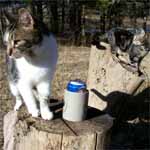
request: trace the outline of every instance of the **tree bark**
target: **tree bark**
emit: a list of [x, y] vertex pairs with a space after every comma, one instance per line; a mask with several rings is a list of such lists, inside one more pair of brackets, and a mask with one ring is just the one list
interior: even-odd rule
[[[82, 122], [71, 122], [63, 120], [59, 118], [55, 119], [51, 121], [45, 121], [41, 119], [36, 119], [31, 117], [23, 112], [18, 112], [10, 111], [4, 118], [4, 150], [75, 150], [73, 149], [82, 150], [103, 150], [107, 139], [106, 136], [107, 131], [111, 128], [112, 124], [112, 120], [109, 116], [105, 115], [94, 116]], [[93, 113], [91, 111], [91, 109], [89, 113]]]
[[63, 0], [62, 3], [62, 19], [61, 32], [65, 31], [64, 30], [65, 18], [65, 0]]
[[50, 9], [52, 14], [52, 18], [51, 22], [52, 20], [51, 25], [52, 30], [54, 33], [58, 33], [58, 26], [59, 28], [58, 23], [58, 13], [57, 6], [57, 2], [57, 1], [50, 4]]
[[37, 2], [37, 16], [40, 21], [43, 21], [43, 15], [42, 2]]
[[[92, 46], [91, 50], [89, 67], [88, 78], [88, 88], [89, 90], [93, 89], [89, 94], [89, 106], [91, 106], [100, 110], [105, 110], [108, 106], [108, 102], [112, 100], [116, 101], [114, 100], [122, 99], [121, 94], [122, 93], [129, 95], [134, 95], [138, 90], [142, 86], [143, 86], [142, 82], [147, 82], [145, 78], [144, 80], [142, 77], [132, 73], [127, 70], [121, 66], [121, 64], [114, 60], [110, 51], [110, 47], [105, 50], [101, 50], [97, 49], [95, 46]], [[150, 75], [150, 71], [149, 67], [150, 59], [149, 53], [142, 61], [140, 65], [140, 70], [147, 73], [149, 77]], [[145, 71], [142, 70], [145, 69]]]

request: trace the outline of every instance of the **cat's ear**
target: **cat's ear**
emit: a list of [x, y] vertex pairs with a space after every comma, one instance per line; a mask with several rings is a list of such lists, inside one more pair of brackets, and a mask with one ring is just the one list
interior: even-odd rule
[[28, 10], [24, 8], [20, 8], [22, 9], [19, 9], [19, 25], [20, 23], [22, 27], [26, 29], [32, 29], [34, 24], [34, 22], [33, 18]]
[[8, 26], [12, 23], [16, 21], [16, 20], [15, 16], [11, 15], [8, 11], [4, 10], [2, 12], [2, 17], [3, 15], [2, 20], [3, 24], [6, 26]]
[[5, 24], [7, 26], [11, 25], [10, 24], [10, 20], [7, 18], [9, 17], [3, 16], [3, 24]]

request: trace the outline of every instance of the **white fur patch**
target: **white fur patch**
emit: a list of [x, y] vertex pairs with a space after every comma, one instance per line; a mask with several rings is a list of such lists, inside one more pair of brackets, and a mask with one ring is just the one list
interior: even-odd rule
[[20, 80], [24, 80], [22, 81], [25, 82], [27, 81], [33, 84], [37, 84], [44, 80], [48, 80], [47, 81], [52, 79], [55, 70], [57, 59], [57, 45], [55, 40], [53, 36], [52, 35], [49, 37], [44, 37], [44, 39], [40, 47], [36, 47], [34, 51], [35, 55], [35, 57], [29, 58], [29, 60], [24, 57], [17, 59], [16, 60], [16, 64], [19, 71]]
[[3, 39], [4, 44], [6, 45], [9, 41], [9, 35], [10, 35], [8, 31], [7, 30], [4, 34]]
[[[30, 113], [35, 117], [38, 117], [40, 112], [43, 119], [47, 119], [49, 120], [53, 118], [53, 113], [49, 110], [47, 102], [43, 103], [46, 105], [40, 105], [40, 110], [39, 111], [36, 102], [36, 98], [34, 95], [33, 91], [33, 87], [38, 87], [38, 85], [42, 84], [44, 90], [40, 90], [38, 94], [43, 95], [41, 96], [49, 98], [48, 97], [50, 94], [50, 85], [55, 71], [57, 60], [57, 44], [55, 39], [51, 34], [49, 37], [45, 36], [40, 46], [36, 46], [33, 52], [36, 55], [32, 57], [27, 56], [16, 59], [16, 64], [19, 74], [19, 79], [17, 83], [16, 83], [17, 88], [12, 89], [17, 91], [13, 91], [14, 94], [19, 92], [26, 104], [29, 112]], [[43, 101], [47, 101], [47, 99], [38, 99]], [[6, 35], [7, 39], [8, 35]]]

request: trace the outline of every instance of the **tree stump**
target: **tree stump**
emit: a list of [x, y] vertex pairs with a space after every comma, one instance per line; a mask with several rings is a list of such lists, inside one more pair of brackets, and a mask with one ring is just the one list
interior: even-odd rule
[[88, 109], [88, 114], [97, 114], [97, 116], [92, 116], [88, 119], [82, 122], [71, 122], [60, 119], [60, 117], [55, 119], [51, 121], [46, 121], [40, 118], [34, 119], [36, 118], [33, 118], [23, 111], [16, 112], [12, 111], [5, 115], [4, 120], [4, 150], [103, 150], [105, 145], [107, 132], [112, 126], [112, 120], [106, 115], [98, 115], [102, 113], [101, 112], [95, 113], [92, 109]]
[[[88, 88], [89, 90], [93, 89], [94, 93], [90, 91], [89, 96], [89, 106], [96, 108], [100, 110], [105, 110], [107, 107], [107, 101], [105, 101], [105, 98], [109, 95], [114, 92], [118, 93], [135, 94], [137, 90], [143, 83], [143, 79], [139, 76], [138, 75], [131, 72], [130, 72], [121, 66], [120, 63], [116, 62], [112, 57], [110, 50], [110, 46], [105, 47], [108, 49], [104, 50], [101, 50], [96, 48], [96, 46], [92, 46], [91, 49], [89, 65], [88, 80]], [[149, 72], [150, 68], [148, 65], [150, 62], [150, 54], [149, 54], [145, 57], [149, 59], [144, 59], [142, 60], [140, 68], [145, 68], [149, 77], [150, 73]], [[116, 99], [118, 95], [116, 93]], [[99, 96], [96, 95], [100, 94], [99, 95]]]

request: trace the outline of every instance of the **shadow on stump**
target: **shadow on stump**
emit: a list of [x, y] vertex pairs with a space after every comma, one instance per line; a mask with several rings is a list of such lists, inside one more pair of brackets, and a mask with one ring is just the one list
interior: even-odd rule
[[140, 93], [134, 96], [129, 94], [118, 91], [115, 91], [110, 93], [106, 96], [102, 95], [100, 92], [95, 89], [90, 90], [97, 95], [102, 100], [107, 102], [107, 108], [103, 111], [106, 113], [115, 118], [114, 124], [109, 134], [111, 135], [110, 144], [105, 148], [110, 150], [119, 149], [139, 149], [146, 150], [150, 148], [149, 138], [150, 128], [150, 112], [149, 108], [150, 100], [150, 88], [146, 88]]

